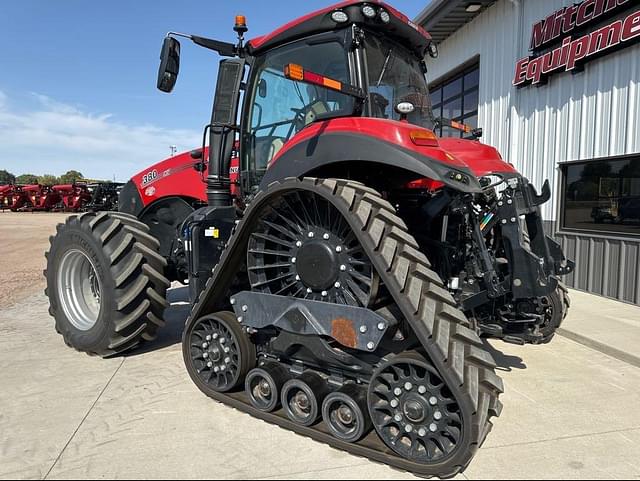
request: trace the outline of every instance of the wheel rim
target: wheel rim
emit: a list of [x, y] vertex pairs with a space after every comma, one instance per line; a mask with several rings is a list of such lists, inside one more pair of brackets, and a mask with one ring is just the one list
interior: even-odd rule
[[318, 419], [318, 402], [312, 389], [305, 383], [299, 380], [290, 380], [284, 386], [282, 392], [282, 403], [288, 417], [292, 420], [304, 426], [310, 426]]
[[191, 352], [191, 361], [201, 381], [209, 388], [218, 392], [227, 392], [237, 386], [240, 380], [242, 356], [237, 339], [225, 322], [216, 318], [203, 318], [194, 325], [190, 334]]
[[361, 438], [364, 433], [365, 427], [365, 418], [361, 408], [357, 404], [351, 397], [342, 393], [338, 392], [329, 395], [325, 400], [323, 407], [323, 418], [334, 436], [342, 440], [349, 442], [355, 442]]
[[326, 200], [310, 192], [296, 192], [285, 195], [264, 214], [256, 230], [251, 236], [248, 248], [248, 271], [252, 290], [273, 294], [327, 302], [367, 307], [377, 296], [379, 280], [376, 272], [347, 222], [337, 210]]
[[370, 385], [368, 398], [370, 412], [374, 426], [381, 438], [392, 450], [411, 461], [427, 464], [439, 462], [453, 454], [461, 443], [463, 430], [459, 406], [434, 368], [425, 362], [412, 359], [401, 359], [384, 364], [375, 374]]
[[67, 318], [76, 329], [83, 331], [87, 331], [93, 328], [97, 323], [101, 308], [101, 300], [102, 284], [94, 264], [87, 254], [77, 249], [72, 249], [65, 253], [60, 263], [57, 276], [58, 296], [63, 310]]
[[260, 368], [256, 368], [247, 375], [245, 388], [252, 404], [257, 408], [263, 411], [270, 412], [276, 408], [278, 404], [279, 389], [273, 377], [267, 372]]

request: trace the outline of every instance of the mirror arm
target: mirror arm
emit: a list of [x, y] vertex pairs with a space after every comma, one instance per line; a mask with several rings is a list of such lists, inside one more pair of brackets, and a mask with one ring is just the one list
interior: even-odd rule
[[180, 37], [189, 39], [197, 45], [201, 46], [210, 50], [216, 51], [220, 55], [226, 57], [235, 57], [239, 55], [238, 49], [236, 45], [229, 43], [206, 38], [204, 37], [187, 34], [176, 32], [170, 32], [166, 35], [169, 36]]

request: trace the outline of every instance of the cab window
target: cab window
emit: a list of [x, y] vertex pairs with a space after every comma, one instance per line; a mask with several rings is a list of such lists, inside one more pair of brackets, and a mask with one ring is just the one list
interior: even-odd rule
[[434, 127], [434, 121], [428, 85], [419, 59], [406, 48], [386, 38], [368, 34], [365, 39], [366, 59], [368, 73], [369, 101], [372, 117], [399, 120], [400, 116], [394, 108], [401, 102], [411, 102], [415, 108], [414, 112], [408, 116], [408, 122], [430, 129]]
[[284, 77], [284, 66], [290, 63], [298, 64], [307, 70], [344, 82], [350, 82], [349, 73], [348, 54], [340, 40], [319, 42], [310, 41], [302, 42], [279, 48], [258, 59], [254, 68], [254, 84], [248, 121], [250, 125], [245, 142], [243, 170], [251, 172], [258, 176], [265, 171], [271, 161], [289, 139], [319, 117], [329, 117], [353, 110], [353, 99], [349, 96], [331, 91], [322, 87], [289, 80]]

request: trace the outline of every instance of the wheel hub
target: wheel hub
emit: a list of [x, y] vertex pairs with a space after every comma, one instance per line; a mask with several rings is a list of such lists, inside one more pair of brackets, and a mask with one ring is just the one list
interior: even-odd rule
[[297, 252], [296, 269], [301, 281], [307, 286], [315, 290], [326, 290], [333, 286], [337, 280], [340, 272], [340, 267], [338, 257], [334, 247], [329, 242], [322, 240], [314, 240], [303, 244]]
[[222, 352], [223, 352], [221, 348], [218, 344], [214, 344], [209, 350], [209, 356], [211, 360], [215, 362], [220, 361], [222, 356]]
[[405, 402], [403, 407], [403, 411], [407, 419], [413, 423], [419, 423], [425, 420], [428, 410], [426, 406], [424, 401], [414, 398], [410, 398]]
[[265, 380], [263, 380], [263, 381], [259, 383], [259, 392], [261, 396], [265, 398], [269, 398], [271, 395], [271, 388], [269, 383]]
[[337, 415], [339, 422], [345, 426], [349, 426], [353, 424], [354, 420], [354, 414], [352, 410], [347, 405], [343, 404], [337, 409]]
[[296, 410], [302, 413], [309, 413], [310, 403], [308, 396], [304, 392], [300, 391], [294, 396], [293, 400], [294, 406]]

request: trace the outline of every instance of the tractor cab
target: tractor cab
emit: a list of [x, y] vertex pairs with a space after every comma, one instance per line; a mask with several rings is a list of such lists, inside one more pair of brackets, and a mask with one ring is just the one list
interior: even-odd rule
[[207, 126], [211, 148], [209, 152], [209, 200], [228, 204], [227, 189], [229, 167], [233, 140], [238, 138], [240, 145], [242, 187], [246, 195], [257, 191], [267, 171], [288, 143], [293, 143], [309, 126], [333, 119], [354, 117], [400, 121], [432, 131], [440, 120], [433, 116], [426, 76], [425, 55], [437, 56], [437, 50], [428, 33], [393, 8], [380, 2], [365, 2], [352, 0], [316, 12], [294, 21], [267, 35], [243, 42], [247, 29], [245, 17], [237, 17], [234, 29], [238, 34], [237, 45], [190, 35], [170, 33], [163, 46], [158, 82], [158, 89], [168, 92], [172, 90], [178, 75], [180, 46], [176, 37], [185, 37], [228, 58], [221, 60], [211, 125]]

